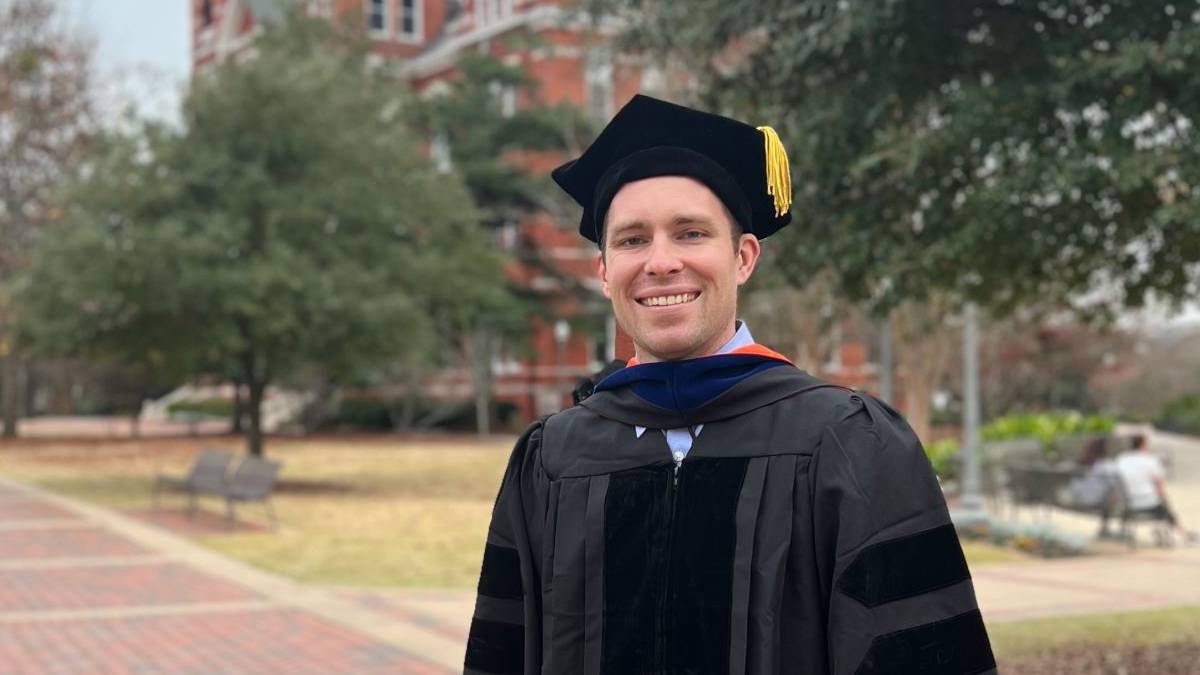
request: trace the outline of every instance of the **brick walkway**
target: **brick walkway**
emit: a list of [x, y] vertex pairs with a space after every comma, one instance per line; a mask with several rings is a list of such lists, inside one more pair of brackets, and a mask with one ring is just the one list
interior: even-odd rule
[[433, 613], [410, 610], [404, 613], [342, 593], [302, 587], [207, 552], [169, 534], [124, 517], [0, 479], [0, 670], [4, 675], [54, 673], [228, 673], [401, 673], [417, 675], [450, 673], [461, 660], [463, 634]]

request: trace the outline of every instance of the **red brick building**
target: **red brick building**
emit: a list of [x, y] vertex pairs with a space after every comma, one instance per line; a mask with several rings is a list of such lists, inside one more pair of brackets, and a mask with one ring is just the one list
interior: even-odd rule
[[[602, 21], [597, 31], [590, 17], [568, 8], [562, 0], [301, 0], [311, 14], [334, 20], [358, 22], [373, 41], [378, 58], [399, 60], [417, 92], [435, 96], [438, 87], [455, 77], [458, 58], [465, 53], [488, 53], [523, 68], [537, 84], [536, 95], [542, 104], [570, 103], [605, 121], [638, 91], [658, 92], [656, 72], [642, 68], [637, 59], [613, 52], [610, 33]], [[568, 393], [577, 379], [596, 370], [610, 357], [632, 355], [632, 345], [616, 330], [595, 278], [596, 249], [575, 234], [576, 223], [556, 223], [546, 214], [532, 213], [498, 231], [498, 246], [512, 251], [519, 243], [536, 248], [542, 260], [578, 283], [568, 284], [533, 267], [514, 265], [509, 271], [514, 278], [545, 295], [547, 306], [571, 323], [558, 326], [534, 319], [528, 347], [509, 345], [501, 348], [493, 365], [495, 399], [515, 406], [517, 423], [557, 410], [569, 401]], [[261, 25], [281, 17], [288, 0], [192, 0], [192, 70], [199, 74], [212, 64], [247, 53]], [[429, 384], [432, 397], [469, 400], [473, 390], [466, 367], [448, 371]], [[513, 110], [534, 103], [515, 91], [499, 91], [500, 105]], [[540, 158], [530, 169], [546, 173], [563, 158]], [[508, 40], [513, 37], [536, 37], [532, 40]]]

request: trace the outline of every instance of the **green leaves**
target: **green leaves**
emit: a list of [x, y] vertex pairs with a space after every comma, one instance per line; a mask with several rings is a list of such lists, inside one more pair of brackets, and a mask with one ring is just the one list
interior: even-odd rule
[[[1191, 225], [1198, 217], [1194, 184], [1200, 174], [1200, 156], [1194, 137], [1200, 116], [1200, 22], [1193, 5], [1133, 0], [1088, 1], [894, 0], [868, 3], [808, 1], [722, 2], [703, 0], [683, 6], [613, 1], [600, 6], [634, 8], [642, 13], [632, 34], [644, 48], [687, 65], [701, 77], [700, 103], [778, 129], [791, 154], [796, 187], [795, 226], [777, 236], [781, 260], [798, 283], [820, 267], [834, 270], [842, 293], [881, 310], [937, 291], [983, 303], [1001, 312], [1026, 303], [1079, 304], [1080, 297], [1103, 285], [1085, 304], [1097, 310], [1139, 304], [1152, 294], [1174, 301], [1198, 293], [1200, 244]], [[723, 17], [718, 31], [704, 31], [714, 15]]]
[[147, 124], [126, 135], [109, 135], [91, 159], [94, 168], [68, 194], [66, 214], [42, 247], [22, 294], [28, 340], [47, 350], [113, 355], [134, 363], [158, 352], [179, 375], [213, 371], [223, 375], [237, 369], [246, 384], [273, 380], [315, 369], [334, 379], [352, 379], [390, 359], [434, 359], [438, 345], [436, 311], [473, 312], [480, 302], [472, 289], [493, 289], [502, 261], [490, 249], [470, 197], [456, 176], [436, 173], [412, 129], [414, 105], [406, 86], [382, 69], [367, 68], [364, 50], [325, 25], [296, 17], [261, 36], [255, 58], [226, 63], [197, 78], [184, 104], [183, 128], [167, 129]]

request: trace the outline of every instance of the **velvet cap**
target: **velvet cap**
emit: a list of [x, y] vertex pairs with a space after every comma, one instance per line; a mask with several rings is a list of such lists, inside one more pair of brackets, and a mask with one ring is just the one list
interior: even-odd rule
[[621, 109], [579, 158], [565, 163], [551, 173], [556, 183], [583, 207], [579, 234], [599, 245], [605, 217], [613, 197], [625, 183], [658, 176], [675, 175], [691, 177], [706, 185], [725, 205], [743, 230], [762, 240], [790, 222], [791, 184], [786, 154], [770, 127], [754, 127], [733, 119], [684, 107], [639, 94]]

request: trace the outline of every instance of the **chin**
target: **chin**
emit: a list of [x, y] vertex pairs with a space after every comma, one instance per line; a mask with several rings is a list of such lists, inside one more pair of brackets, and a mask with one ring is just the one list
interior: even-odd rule
[[674, 360], [693, 357], [701, 347], [695, 340], [664, 338], [657, 339], [649, 339], [642, 343], [644, 351], [660, 360]]

